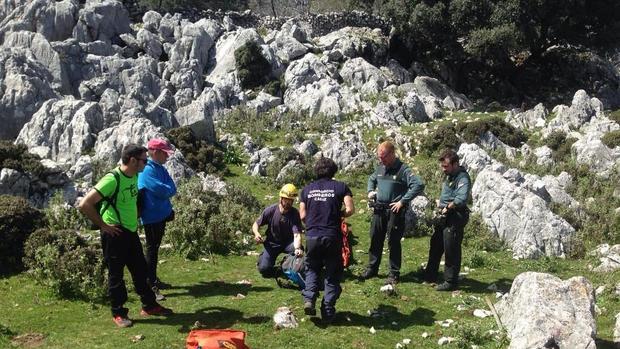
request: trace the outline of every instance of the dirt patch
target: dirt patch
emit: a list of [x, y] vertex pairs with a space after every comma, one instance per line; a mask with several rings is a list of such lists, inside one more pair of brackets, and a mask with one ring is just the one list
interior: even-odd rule
[[45, 339], [45, 335], [40, 333], [25, 333], [27, 334], [18, 335], [12, 339], [11, 344], [16, 347], [29, 348], [37, 348], [43, 345]]

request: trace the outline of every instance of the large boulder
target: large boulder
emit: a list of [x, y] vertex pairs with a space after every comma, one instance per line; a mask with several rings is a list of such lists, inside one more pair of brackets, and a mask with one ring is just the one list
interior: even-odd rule
[[526, 182], [514, 177], [510, 170], [503, 173], [494, 171], [492, 167], [486, 167], [478, 174], [472, 188], [473, 206], [474, 210], [480, 213], [484, 221], [491, 231], [512, 248], [514, 258], [518, 259], [527, 258], [537, 258], [543, 255], [565, 257], [570, 250], [573, 237], [575, 232], [574, 228], [563, 219], [552, 212], [548, 206], [546, 190], [544, 190], [544, 185], [528, 186]]
[[384, 65], [388, 51], [388, 38], [382, 34], [381, 29], [372, 29], [365, 27], [345, 27], [318, 38], [317, 43], [322, 50], [330, 52], [337, 51], [343, 56], [347, 58], [352, 58], [361, 57], [375, 65]]
[[611, 273], [619, 269], [620, 269], [620, 244], [610, 246], [609, 244], [600, 244], [596, 249], [589, 253], [589, 255], [599, 258], [600, 264], [592, 269], [593, 271], [603, 273]]
[[596, 98], [590, 98], [584, 90], [578, 90], [574, 96], [570, 107], [562, 105], [556, 106], [553, 110], [556, 115], [556, 117], [549, 121], [548, 125], [543, 132], [544, 135], [549, 134], [554, 131], [562, 131], [567, 133], [573, 130], [578, 129], [595, 117], [603, 117], [604, 115], [602, 103]]
[[301, 87], [323, 79], [334, 77], [335, 65], [323, 61], [316, 55], [312, 53], [308, 53], [300, 59], [291, 63], [286, 70], [284, 76], [284, 80], [287, 90], [295, 90]]
[[113, 164], [119, 161], [122, 149], [126, 144], [133, 143], [141, 145], [146, 145], [148, 141], [153, 138], [161, 138], [166, 139], [161, 129], [153, 125], [150, 120], [143, 118], [136, 118], [134, 119], [128, 119], [121, 121], [118, 125], [104, 129], [99, 134], [94, 148], [95, 152], [94, 160], [100, 160], [109, 164]]
[[391, 82], [384, 72], [380, 69], [367, 62], [367, 61], [360, 57], [346, 61], [343, 65], [339, 72], [345, 83], [349, 85], [364, 94], [370, 94], [377, 93], [385, 89]]
[[115, 0], [87, 0], [85, 5], [79, 12], [79, 18], [73, 30], [73, 37], [81, 42], [90, 42], [98, 40], [109, 42], [114, 42], [120, 40], [118, 35], [131, 32], [129, 14], [122, 2]]
[[509, 349], [534, 348], [552, 348], [595, 349], [596, 324], [595, 317], [595, 299], [593, 287], [589, 281], [581, 276], [573, 277], [564, 281], [553, 275], [533, 272], [526, 272], [517, 276], [513, 282], [510, 292], [503, 297], [495, 306], [503, 324], [506, 328], [511, 340]]
[[3, 50], [0, 54], [0, 124], [0, 139], [14, 139], [23, 126], [40, 107], [45, 100], [56, 97], [56, 94], [49, 85], [53, 78], [47, 69], [40, 63], [32, 59], [25, 50], [14, 49], [9, 51]]
[[249, 175], [256, 176], [267, 176], [267, 166], [276, 159], [271, 149], [267, 148], [263, 148], [253, 154], [250, 158], [247, 171]]
[[320, 114], [336, 117], [337, 122], [347, 105], [341, 91], [340, 85], [334, 79], [325, 78], [300, 87], [296, 89], [288, 88], [284, 95], [284, 104], [294, 111], [306, 113], [311, 117]]
[[509, 111], [505, 117], [505, 121], [513, 126], [521, 129], [525, 129], [540, 128], [544, 127], [546, 123], [546, 119], [549, 113], [542, 103], [538, 103], [534, 108], [523, 112], [513, 111]]
[[444, 108], [451, 110], [465, 110], [473, 108], [473, 103], [464, 95], [456, 92], [452, 90], [447, 86], [434, 78], [423, 76], [417, 76], [413, 83], [415, 90], [419, 96], [428, 96], [434, 98], [439, 101]]
[[349, 128], [322, 136], [322, 143], [320, 148], [323, 156], [330, 158], [338, 165], [339, 169], [346, 172], [352, 170], [366, 167], [373, 163], [373, 159], [367, 150], [363, 140], [360, 129]]
[[308, 52], [308, 48], [291, 36], [284, 34], [278, 34], [275, 38], [269, 45], [273, 50], [282, 63], [286, 63], [290, 62], [298, 58], [304, 56]]
[[18, 136], [16, 142], [22, 143], [28, 146], [29, 150], [44, 158], [50, 159], [62, 163], [73, 163], [83, 154], [93, 148], [97, 135], [103, 128], [103, 114], [98, 104], [94, 102], [85, 102], [69, 98], [62, 100], [54, 99], [46, 101], [29, 122], [25, 124]]
[[38, 33], [44, 36], [48, 41], [60, 41], [71, 37], [73, 29], [77, 20], [79, 7], [76, 1], [72, 0], [52, 1], [54, 0], [36, 0], [34, 1], [5, 1], [0, 8], [0, 43], [2, 43], [7, 34], [11, 32], [22, 31], [29, 31]]
[[234, 53], [239, 48], [250, 42], [254, 42], [260, 45], [265, 45], [262, 39], [255, 29], [240, 29], [235, 31], [223, 34], [218, 40], [215, 46], [215, 65], [210, 68], [206, 80], [212, 83], [216, 83], [236, 70], [236, 62]]
[[577, 141], [571, 146], [571, 151], [574, 158], [578, 163], [587, 165], [590, 169], [592, 171], [604, 177], [614, 170], [614, 168], [620, 170], [620, 148], [617, 147], [613, 149], [608, 148], [601, 140], [601, 134], [597, 132], [587, 134]]
[[376, 105], [367, 115], [364, 119], [367, 123], [375, 125], [383, 125], [398, 126], [407, 125], [419, 122], [426, 122], [432, 120], [427, 113], [427, 109], [424, 103], [415, 92], [409, 92], [405, 97], [401, 98], [394, 96], [389, 96], [387, 101], [379, 101]]
[[53, 48], [48, 41], [43, 35], [37, 33], [25, 31], [10, 33], [2, 46], [4, 49], [21, 48], [27, 49], [32, 55], [33, 59], [45, 66], [53, 78], [52, 88], [59, 90], [65, 93], [71, 93], [71, 86], [66, 72], [63, 68], [61, 57]]

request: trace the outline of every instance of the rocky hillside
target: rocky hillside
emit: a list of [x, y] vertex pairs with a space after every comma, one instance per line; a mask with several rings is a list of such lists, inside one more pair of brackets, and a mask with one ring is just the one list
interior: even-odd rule
[[[44, 206], [54, 191], [61, 191], [67, 203], [74, 205], [97, 177], [101, 168], [117, 162], [122, 145], [131, 142], [145, 144], [152, 137], [168, 138], [170, 130], [187, 126], [198, 141], [228, 149], [239, 149], [249, 176], [269, 176], [282, 181], [292, 173], [304, 173], [305, 159], [321, 154], [333, 158], [346, 173], [367, 169], [374, 160], [373, 147], [379, 139], [394, 139], [404, 158], [411, 159], [429, 149], [428, 141], [443, 139], [438, 130], [457, 127], [451, 135], [467, 169], [475, 176], [472, 207], [492, 233], [507, 243], [516, 259], [576, 256], [584, 223], [602, 223], [601, 237], [610, 243], [620, 243], [620, 176], [620, 126], [617, 115], [606, 110], [604, 103], [582, 90], [575, 91], [572, 103], [548, 109], [541, 104], [529, 110], [515, 109], [496, 114], [508, 136], [522, 132], [530, 139], [512, 142], [488, 125], [468, 137], [465, 131], [489, 115], [470, 113], [475, 107], [467, 96], [454, 91], [437, 79], [426, 76], [416, 66], [404, 67], [390, 57], [389, 34], [384, 22], [375, 22], [363, 14], [343, 15], [331, 22], [293, 18], [275, 26], [243, 26], [232, 14], [191, 20], [179, 15], [145, 12], [141, 22], [131, 22], [128, 10], [118, 1], [38, 0], [0, 3], [0, 123], [0, 138], [26, 146], [30, 153], [38, 155], [45, 170], [37, 173], [5, 164], [0, 173], [0, 193], [25, 197], [38, 206]], [[175, 180], [194, 176], [197, 171], [179, 148], [167, 165]], [[433, 201], [428, 197], [414, 201], [408, 221], [412, 230]], [[267, 144], [251, 132], [262, 128], [274, 131], [287, 144], [282, 148]], [[607, 271], [620, 267], [618, 254], [607, 251]], [[590, 194], [574, 188], [584, 188], [584, 177], [596, 185]], [[218, 179], [202, 176], [206, 186], [220, 186]], [[283, 148], [294, 148], [294, 156], [281, 157]], [[569, 165], [582, 172], [557, 171]]]

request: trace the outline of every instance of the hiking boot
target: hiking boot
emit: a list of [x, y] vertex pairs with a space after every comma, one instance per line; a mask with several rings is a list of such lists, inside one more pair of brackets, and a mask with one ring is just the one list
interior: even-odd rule
[[371, 269], [366, 269], [365, 272], [360, 275], [360, 279], [365, 280], [375, 277], [378, 275], [378, 272]]
[[150, 316], [154, 315], [161, 316], [168, 316], [173, 314], [173, 313], [172, 309], [166, 308], [162, 306], [157, 303], [154, 305], [146, 308], [142, 308], [140, 312], [142, 316]]
[[131, 327], [133, 324], [131, 320], [126, 317], [119, 315], [117, 315], [113, 317], [113, 319], [114, 323], [118, 326], [116, 327], [124, 328]]
[[172, 288], [172, 285], [168, 283], [161, 281], [158, 277], [153, 284], [153, 286], [154, 286], [161, 290], [169, 289]]
[[387, 278], [384, 283], [384, 285], [388, 285], [388, 284], [392, 285], [396, 285], [399, 281], [399, 275], [394, 274], [390, 274]]
[[452, 283], [447, 282], [443, 282], [443, 283], [436, 286], [436, 290], [439, 291], [452, 291], [457, 289], [457, 285]]
[[335, 319], [335, 314], [328, 315], [324, 314], [321, 318], [321, 322], [326, 325], [329, 325], [333, 323]]
[[156, 301], [162, 301], [166, 299], [164, 295], [160, 293], [159, 288], [156, 286], [151, 287], [151, 288], [156, 298]]
[[307, 315], [311, 316], [315, 316], [316, 314], [315, 304], [313, 302], [307, 301], [305, 302], [304, 303], [304, 314]]

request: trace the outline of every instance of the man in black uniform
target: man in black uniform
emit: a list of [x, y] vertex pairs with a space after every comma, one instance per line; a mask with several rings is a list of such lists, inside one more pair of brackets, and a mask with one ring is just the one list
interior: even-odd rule
[[433, 236], [431, 237], [429, 255], [424, 277], [427, 282], [436, 282], [441, 258], [445, 252], [444, 282], [435, 288], [439, 291], [449, 291], [457, 289], [461, 262], [462, 244], [464, 229], [469, 219], [469, 211], [467, 204], [471, 186], [470, 178], [466, 170], [459, 165], [459, 157], [453, 149], [447, 149], [442, 154], [439, 159], [442, 170], [446, 176], [443, 184], [438, 206], [440, 217], [436, 222]]
[[321, 305], [321, 316], [324, 323], [330, 323], [333, 319], [336, 311], [335, 304], [341, 293], [342, 289], [340, 285], [343, 272], [342, 247], [342, 233], [340, 227], [342, 217], [350, 217], [354, 212], [354, 205], [351, 191], [345, 183], [332, 179], [338, 168], [332, 159], [326, 158], [320, 158], [314, 166], [315, 175], [317, 180], [309, 184], [302, 190], [300, 204], [300, 215], [306, 226], [306, 242], [307, 250], [305, 263], [306, 271], [305, 288], [302, 292], [304, 300], [304, 311], [306, 315], [316, 315], [315, 302], [318, 296], [319, 288], [319, 276], [323, 269], [325, 270], [323, 299]]
[[381, 164], [375, 170], [368, 180], [367, 188], [369, 200], [374, 211], [370, 230], [371, 244], [369, 250], [369, 262], [366, 270], [362, 275], [362, 279], [368, 279], [377, 275], [381, 259], [384, 242], [387, 234], [390, 253], [389, 258], [389, 275], [385, 284], [396, 284], [399, 280], [402, 257], [401, 239], [403, 235], [405, 224], [405, 211], [411, 200], [424, 191], [424, 184], [418, 176], [414, 175], [408, 166], [403, 163], [396, 157], [394, 144], [386, 141], [380, 144], [377, 149], [377, 155]]

